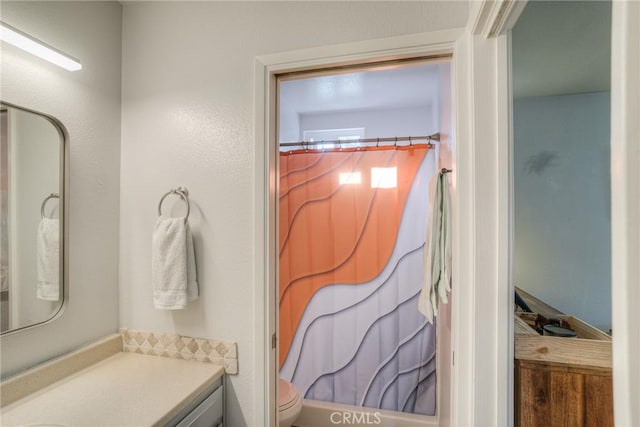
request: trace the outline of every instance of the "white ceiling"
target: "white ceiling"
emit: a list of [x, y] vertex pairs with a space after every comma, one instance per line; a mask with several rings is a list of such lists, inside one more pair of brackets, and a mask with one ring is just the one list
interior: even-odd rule
[[[610, 89], [610, 59], [611, 3], [607, 1], [534, 1], [529, 2], [513, 30], [513, 42], [512, 46], [514, 94], [516, 98], [538, 96], [606, 91]], [[280, 111], [302, 114], [343, 111], [420, 107], [428, 106], [438, 98], [438, 64], [420, 64], [373, 71], [352, 73], [285, 81], [280, 84]]]
[[611, 2], [607, 1], [530, 1], [513, 29], [512, 57], [514, 97], [518, 98], [525, 97], [606, 91], [610, 90], [611, 18]]
[[438, 64], [420, 64], [389, 69], [284, 81], [281, 84], [279, 101], [281, 110], [304, 114], [326, 112], [404, 108], [428, 106], [438, 98]]

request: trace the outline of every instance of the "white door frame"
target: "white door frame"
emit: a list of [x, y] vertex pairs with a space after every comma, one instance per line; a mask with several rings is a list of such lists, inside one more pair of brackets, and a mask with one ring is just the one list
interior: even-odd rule
[[640, 301], [640, 65], [640, 1], [612, 1], [611, 137], [612, 251], [612, 306], [614, 415], [616, 426], [640, 426], [640, 327], [640, 311], [638, 307]]
[[[499, 296], [500, 287], [506, 284], [506, 277], [499, 282], [499, 253], [508, 253], [508, 248], [498, 249], [499, 237], [506, 234], [498, 229], [509, 222], [497, 211], [508, 204], [499, 204], [496, 168], [498, 161], [497, 82], [496, 77], [497, 40], [474, 34], [465, 29], [455, 29], [301, 50], [259, 57], [255, 61], [256, 184], [255, 323], [256, 345], [255, 364], [255, 414], [262, 415], [266, 425], [275, 425], [276, 353], [270, 342], [276, 331], [276, 254], [275, 247], [276, 177], [275, 76], [284, 72], [407, 57], [452, 54], [453, 94], [456, 143], [452, 179], [454, 194], [454, 290], [452, 296], [452, 335], [451, 414], [440, 414], [441, 424], [460, 426], [469, 425], [503, 425], [509, 420], [505, 402], [509, 400], [508, 386], [512, 376], [508, 365], [500, 362], [506, 357], [498, 358], [498, 348], [508, 349], [510, 325], [508, 295]], [[506, 171], [500, 171], [500, 179], [508, 175]]]
[[[485, 245], [485, 250], [492, 248], [496, 251], [494, 255], [496, 288], [494, 293], [490, 294], [483, 305], [479, 300], [475, 307], [496, 307], [496, 349], [494, 355], [496, 365], [506, 367], [506, 372], [498, 370], [495, 386], [495, 425], [514, 426], [514, 363], [515, 341], [513, 315], [514, 309], [513, 256], [514, 226], [513, 205], [514, 196], [513, 173], [513, 116], [511, 58], [511, 31], [526, 6], [528, 0], [511, 1], [507, 0], [484, 1], [472, 4], [469, 26], [477, 44], [484, 44], [491, 40], [495, 40], [495, 58], [476, 52], [480, 57], [473, 63], [481, 63], [488, 68], [489, 76], [495, 79], [495, 87], [489, 88], [494, 92], [485, 92], [487, 99], [495, 99], [496, 105], [488, 111], [487, 123], [494, 119], [496, 143], [494, 191], [496, 195], [495, 206], [496, 219], [494, 241]], [[477, 416], [478, 425], [489, 425], [490, 419]], [[493, 75], [487, 61], [495, 61]], [[485, 381], [491, 381], [490, 372], [485, 374]], [[489, 162], [483, 162], [478, 166], [489, 167]], [[475, 381], [483, 381], [479, 377]]]

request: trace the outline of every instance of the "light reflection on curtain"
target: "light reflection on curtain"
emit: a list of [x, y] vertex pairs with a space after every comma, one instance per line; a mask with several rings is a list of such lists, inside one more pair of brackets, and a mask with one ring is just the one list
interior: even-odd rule
[[433, 415], [435, 411], [435, 330], [417, 311], [417, 300], [423, 276], [422, 259], [428, 208], [428, 181], [435, 171], [434, 153], [423, 146], [401, 149], [382, 149], [367, 151], [344, 151], [280, 153], [279, 231], [280, 376], [293, 382], [306, 398], [362, 406]]

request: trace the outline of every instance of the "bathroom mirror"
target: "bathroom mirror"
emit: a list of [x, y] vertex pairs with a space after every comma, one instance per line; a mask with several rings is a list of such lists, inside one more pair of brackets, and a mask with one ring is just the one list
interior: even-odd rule
[[3, 102], [0, 106], [0, 129], [1, 133], [0, 162], [1, 181], [0, 204], [0, 269], [1, 287], [0, 332], [5, 333], [48, 321], [60, 311], [64, 300], [64, 215], [65, 138], [61, 125], [52, 117]]

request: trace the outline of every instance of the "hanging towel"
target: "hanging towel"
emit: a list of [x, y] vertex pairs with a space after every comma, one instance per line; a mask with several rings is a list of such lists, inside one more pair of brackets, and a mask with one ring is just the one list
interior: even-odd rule
[[433, 188], [435, 180], [435, 191], [433, 192], [432, 211], [427, 228], [424, 256], [424, 281], [418, 303], [418, 310], [432, 323], [438, 312], [438, 300], [443, 303], [448, 303], [447, 293], [451, 290], [451, 213], [450, 198], [446, 174], [438, 173], [432, 180], [431, 187]]
[[42, 300], [53, 301], [58, 301], [60, 296], [59, 263], [60, 263], [59, 252], [59, 219], [42, 218], [38, 226], [36, 248], [37, 265], [36, 269], [37, 279], [37, 298]]
[[198, 298], [199, 294], [196, 276], [196, 267], [193, 241], [189, 225], [185, 218], [168, 218], [161, 216], [157, 221], [153, 232], [152, 245], [152, 270], [153, 300], [155, 308], [172, 310], [185, 308], [188, 303]]

